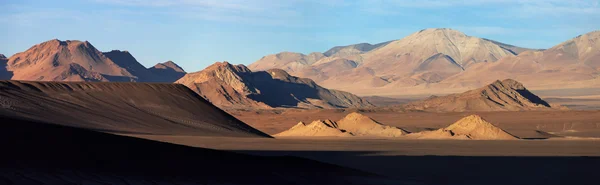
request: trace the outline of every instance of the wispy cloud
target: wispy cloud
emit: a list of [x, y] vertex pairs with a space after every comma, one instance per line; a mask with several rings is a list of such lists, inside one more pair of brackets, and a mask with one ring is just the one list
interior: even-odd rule
[[457, 1], [449, 0], [368, 0], [361, 3], [362, 7], [370, 12], [389, 12], [393, 10], [398, 11], [398, 8], [441, 9], [442, 8], [465, 7], [475, 7], [480, 6], [486, 8], [492, 7], [496, 9], [509, 11], [515, 13], [519, 13], [520, 16], [542, 16], [555, 15], [566, 16], [576, 14], [576, 15], [589, 14], [600, 15], [599, 0], [455, 0]]
[[93, 2], [109, 5], [127, 8], [127, 7], [142, 8], [153, 8], [157, 13], [180, 18], [204, 20], [210, 21], [231, 22], [249, 24], [284, 26], [305, 26], [306, 22], [303, 22], [303, 12], [298, 10], [301, 5], [312, 4], [323, 6], [340, 6], [344, 4], [344, 0], [326, 0], [322, 1], [314, 0], [291, 0], [287, 1], [271, 0], [170, 0], [93, 0]]

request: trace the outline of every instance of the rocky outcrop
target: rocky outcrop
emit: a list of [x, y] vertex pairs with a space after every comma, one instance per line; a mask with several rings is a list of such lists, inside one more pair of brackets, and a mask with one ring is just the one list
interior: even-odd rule
[[320, 86], [310, 79], [291, 76], [286, 71], [278, 69], [273, 69], [266, 71], [253, 72], [244, 65], [233, 65], [227, 62], [218, 62], [201, 71], [187, 74], [176, 82], [186, 85], [214, 104], [224, 108], [261, 108], [284, 107], [317, 108], [335, 108], [358, 107], [367, 107], [372, 105], [359, 97], [349, 93], [341, 91], [327, 89]]
[[462, 93], [439, 97], [435, 96], [424, 100], [410, 103], [404, 106], [406, 109], [444, 112], [482, 111], [508, 111], [531, 110], [550, 110], [561, 107], [553, 107], [545, 101], [528, 90], [520, 83], [511, 79], [506, 79], [502, 81], [497, 80], [497, 81], [484, 87]]

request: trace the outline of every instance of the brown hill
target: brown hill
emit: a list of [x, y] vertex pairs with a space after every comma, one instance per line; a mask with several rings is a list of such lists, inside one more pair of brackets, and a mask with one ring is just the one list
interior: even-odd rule
[[6, 68], [10, 75], [4, 75], [2, 79], [9, 80], [50, 81], [115, 81], [128, 82], [132, 81], [139, 82], [173, 82], [156, 75], [139, 63], [129, 52], [125, 51], [114, 50], [109, 52], [101, 52], [95, 48], [92, 44], [87, 41], [68, 40], [62, 41], [56, 39], [38, 44], [23, 52], [18, 53], [10, 57], [6, 64]]
[[202, 148], [185, 146], [162, 142], [116, 135], [77, 128], [60, 126], [45, 122], [38, 122], [25, 119], [16, 119], [0, 116], [0, 143], [2, 150], [0, 177], [7, 184], [151, 184], [242, 184], [248, 185], [311, 184], [319, 185], [342, 184], [402, 184], [403, 182], [351, 169], [301, 158], [277, 156], [266, 157]]
[[529, 91], [520, 83], [511, 79], [506, 79], [502, 81], [497, 80], [497, 81], [484, 87], [462, 93], [439, 97], [432, 97], [424, 100], [411, 103], [404, 106], [405, 108], [410, 109], [445, 112], [450, 111], [456, 111], [460, 112], [465, 111], [506, 111], [529, 110], [548, 110], [553, 108], [548, 103]]
[[156, 81], [159, 82], [174, 82], [183, 77], [186, 73], [180, 66], [175, 63], [171, 61], [168, 61], [163, 63], [159, 63], [152, 67], [148, 69], [148, 70], [156, 76], [160, 77], [161, 78]]
[[69, 40], [63, 41], [54, 39], [34, 46], [24, 52], [18, 53], [10, 57], [7, 68], [14, 73], [12, 79], [17, 80], [56, 81], [109, 81], [108, 78], [118, 78], [124, 81], [135, 81], [136, 77], [126, 69], [121, 67], [116, 63], [101, 52], [88, 42], [74, 41]]
[[249, 126], [211, 104], [186, 87], [181, 84], [93, 82], [39, 82], [17, 81], [0, 81], [0, 115], [39, 121], [106, 132], [121, 133], [189, 135], [210, 136], [258, 137], [270, 137], [267, 135]]
[[470, 115], [459, 120], [453, 124], [445, 128], [440, 129], [433, 131], [426, 131], [410, 134], [409, 137], [413, 137], [421, 139], [463, 139], [486, 140], [513, 140], [518, 138], [495, 126], [477, 115]]
[[310, 79], [295, 77], [280, 69], [273, 69], [266, 71], [253, 72], [243, 65], [233, 65], [226, 62], [218, 62], [201, 71], [187, 74], [176, 82], [186, 85], [211, 102], [216, 105], [223, 108], [258, 108], [281, 107], [322, 108], [367, 107], [372, 105], [370, 103], [352, 94], [341, 91], [326, 89], [318, 85]]
[[407, 134], [407, 132], [402, 129], [395, 127], [384, 125], [364, 115], [355, 112], [349, 114], [342, 119], [336, 122], [329, 120], [322, 121], [320, 120], [315, 121], [308, 125], [301, 122], [289, 129], [283, 132], [273, 135], [277, 137], [286, 136], [304, 137], [311, 136], [349, 137], [347, 136], [370, 137], [399, 137]]

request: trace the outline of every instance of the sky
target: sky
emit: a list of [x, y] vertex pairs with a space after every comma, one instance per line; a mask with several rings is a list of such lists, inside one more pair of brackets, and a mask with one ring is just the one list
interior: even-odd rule
[[227, 61], [238, 64], [250, 64], [266, 55], [287, 51], [306, 53], [323, 52], [334, 46], [362, 43], [376, 43], [399, 39], [425, 28], [452, 28], [473, 36], [486, 38], [518, 46], [540, 49], [548, 48], [579, 35], [600, 29], [600, 0], [355, 0], [144, 0], [0, 0], [0, 41], [0, 53], [9, 56], [26, 50], [34, 45], [51, 39], [68, 40], [86, 40], [103, 52], [115, 49], [129, 51], [139, 62], [148, 67], [160, 62], [172, 60], [189, 72], [198, 71], [217, 61]]

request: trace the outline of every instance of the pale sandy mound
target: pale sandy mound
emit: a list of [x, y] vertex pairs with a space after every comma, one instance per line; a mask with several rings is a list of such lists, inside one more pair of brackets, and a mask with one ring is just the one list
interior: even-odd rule
[[396, 137], [401, 136], [407, 134], [407, 132], [399, 128], [390, 126], [384, 125], [374, 120], [367, 116], [355, 112], [349, 114], [345, 117], [337, 122], [338, 127], [342, 129], [352, 133], [356, 136], [361, 136], [384, 137]]
[[485, 120], [477, 115], [473, 115], [462, 118], [462, 119], [447, 127], [433, 131], [428, 131], [416, 133], [409, 135], [409, 136], [421, 139], [463, 139], [486, 140], [513, 140], [518, 138], [495, 126]]
[[337, 122], [329, 120], [322, 121], [320, 120], [315, 121], [308, 125], [301, 122], [288, 130], [275, 135], [276, 136], [329, 136], [333, 137], [346, 136], [379, 137], [399, 137], [408, 133], [400, 128], [383, 125], [368, 117], [358, 113], [352, 113]]
[[317, 120], [307, 125], [301, 121], [296, 125], [288, 130], [275, 135], [276, 136], [321, 136], [319, 137], [327, 136], [340, 137], [353, 136], [353, 134], [340, 129], [336, 127], [336, 123], [330, 120]]

